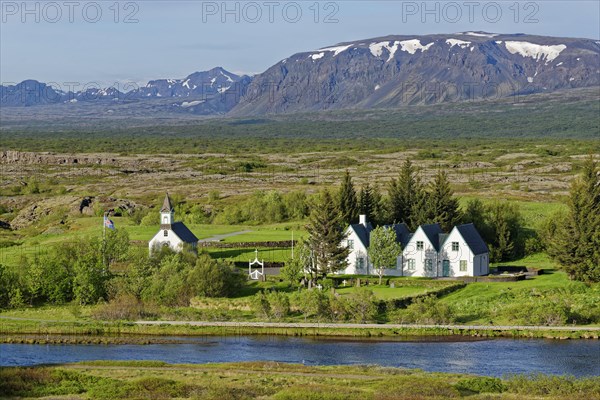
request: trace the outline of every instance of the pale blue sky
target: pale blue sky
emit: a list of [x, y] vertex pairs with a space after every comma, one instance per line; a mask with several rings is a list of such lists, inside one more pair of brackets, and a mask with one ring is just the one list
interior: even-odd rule
[[[237, 73], [258, 73], [293, 53], [311, 50], [341, 42], [394, 34], [448, 33], [477, 30], [501, 33], [518, 32], [554, 36], [582, 37], [600, 39], [600, 1], [543, 1], [518, 3], [520, 12], [515, 16], [515, 1], [473, 2], [473, 21], [465, 1], [449, 2], [428, 2], [427, 7], [434, 12], [427, 14], [421, 7], [422, 1], [348, 1], [324, 2], [306, 1], [288, 2], [282, 1], [228, 2], [226, 6], [232, 13], [224, 14], [221, 1], [148, 1], [120, 2], [116, 24], [114, 1], [76, 1], [70, 22], [69, 8], [62, 1], [29, 3], [28, 10], [22, 9], [20, 1], [1, 1], [2, 21], [0, 27], [0, 81], [4, 83], [33, 79], [49, 82], [69, 82], [111, 84], [115, 82], [135, 81], [139, 83], [158, 78], [182, 78], [193, 72], [220, 66]], [[125, 23], [124, 19], [131, 11], [139, 22]], [[324, 23], [326, 15], [333, 12], [335, 21]], [[96, 3], [101, 7], [102, 15], [96, 18]], [[315, 2], [321, 11], [315, 16]], [[526, 17], [533, 13], [532, 21], [526, 22]], [[298, 8], [303, 14], [296, 18]], [[502, 13], [497, 15], [497, 4]]]

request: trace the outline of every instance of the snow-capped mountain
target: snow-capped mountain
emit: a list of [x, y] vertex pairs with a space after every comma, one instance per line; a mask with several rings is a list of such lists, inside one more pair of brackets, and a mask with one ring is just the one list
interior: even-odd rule
[[232, 115], [254, 115], [351, 108], [397, 107], [409, 104], [428, 104], [453, 101], [465, 101], [553, 91], [563, 89], [600, 85], [600, 42], [587, 39], [561, 38], [514, 34], [497, 34], [482, 32], [463, 32], [454, 34], [415, 36], [390, 36], [349, 42], [293, 55], [281, 61], [263, 73], [255, 76], [246, 94], [232, 111]]
[[551, 37], [520, 34], [500, 34], [481, 32], [462, 32], [450, 34], [421, 35], [397, 35], [352, 41], [292, 55], [252, 78], [231, 73], [219, 67], [203, 72], [196, 72], [184, 78], [152, 80], [142, 87], [123, 93], [114, 88], [89, 89], [84, 92], [65, 93], [39, 82], [31, 80], [10, 86], [0, 86], [0, 106], [29, 106], [55, 103], [67, 106], [77, 103], [90, 104], [112, 102], [111, 112], [116, 113], [120, 104], [126, 104], [129, 109], [140, 103], [139, 113], [159, 110], [168, 112], [207, 115], [229, 114], [235, 116], [272, 114], [341, 109], [394, 108], [412, 104], [431, 104], [445, 102], [473, 101], [548, 92], [573, 88], [600, 86], [600, 40]]
[[220, 67], [216, 67], [208, 71], [196, 72], [182, 79], [162, 79], [149, 81], [146, 86], [140, 88], [130, 92], [128, 97], [132, 98], [139, 97], [145, 98], [160, 97], [177, 97], [175, 98], [198, 97], [219, 93], [223, 93], [231, 88], [235, 87], [236, 83], [240, 81], [242, 77], [227, 71]]

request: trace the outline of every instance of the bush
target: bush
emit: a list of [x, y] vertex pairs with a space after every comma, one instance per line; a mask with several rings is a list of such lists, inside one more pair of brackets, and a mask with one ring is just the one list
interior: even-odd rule
[[194, 293], [199, 296], [204, 297], [226, 297], [238, 293], [247, 277], [234, 268], [231, 264], [221, 260], [214, 260], [207, 254], [203, 254], [198, 257], [195, 267], [190, 273], [188, 279], [194, 287]]
[[354, 322], [364, 323], [373, 321], [377, 316], [378, 312], [378, 308], [376, 304], [376, 298], [372, 291], [364, 288], [363, 289], [359, 289], [347, 296], [347, 300], [348, 310]]
[[436, 300], [435, 296], [431, 295], [424, 297], [419, 297], [410, 305], [405, 309], [397, 310], [390, 313], [390, 319], [394, 320], [397, 323], [410, 323], [433, 324], [437, 324], [450, 323], [454, 322], [455, 318], [453, 310], [447, 305]]
[[464, 379], [457, 382], [454, 386], [457, 389], [462, 392], [483, 393], [500, 393], [505, 392], [507, 388], [500, 378], [484, 377], [475, 377], [477, 378]]
[[252, 305], [257, 317], [262, 319], [266, 319], [270, 318], [271, 313], [271, 309], [269, 301], [265, 293], [262, 291], [257, 293], [253, 298]]
[[288, 295], [284, 293], [275, 291], [268, 294], [266, 297], [270, 307], [270, 316], [278, 320], [279, 320], [289, 315], [290, 311], [290, 301]]

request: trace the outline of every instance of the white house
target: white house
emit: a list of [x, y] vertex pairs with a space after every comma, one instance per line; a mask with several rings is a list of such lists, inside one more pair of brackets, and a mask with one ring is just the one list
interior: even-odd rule
[[442, 276], [479, 276], [489, 274], [489, 249], [472, 223], [463, 225], [455, 226], [442, 245], [439, 251], [442, 268]]
[[444, 240], [442, 229], [439, 224], [420, 225], [408, 242], [403, 248], [402, 255], [402, 266], [400, 275], [405, 276], [434, 277], [441, 276], [438, 266], [439, 262], [439, 255], [440, 241]]
[[[368, 249], [370, 245], [370, 237], [373, 227], [371, 223], [367, 221], [366, 215], [360, 215], [358, 224], [351, 224], [345, 232], [346, 238], [343, 244], [349, 247], [350, 253], [347, 259], [348, 267], [339, 273], [343, 274], [351, 274], [366, 275], [377, 274], [368, 256]], [[387, 228], [393, 229], [396, 233], [397, 240], [404, 248], [410, 237], [410, 232], [406, 224], [402, 224], [388, 225]], [[384, 275], [401, 275], [402, 258], [399, 254], [396, 269], [385, 269]]]
[[186, 244], [195, 250], [197, 245], [198, 240], [196, 236], [187, 228], [183, 222], [174, 222], [174, 210], [171, 204], [168, 194], [166, 194], [160, 213], [161, 222], [159, 232], [149, 241], [149, 251], [152, 252], [152, 250], [163, 246], [168, 246], [174, 251], [181, 251]]
[[[411, 234], [406, 224], [398, 224], [388, 226], [396, 231], [397, 241], [402, 245], [402, 253], [398, 255], [396, 269], [385, 269], [384, 276], [438, 277], [479, 276], [489, 274], [489, 250], [473, 224], [455, 226], [449, 234], [444, 234], [439, 224], [420, 225], [415, 232]], [[370, 243], [370, 235], [373, 228], [371, 224], [367, 222], [365, 216], [360, 216], [360, 224], [351, 224], [346, 231], [346, 238], [344, 244], [350, 248], [350, 253], [347, 259], [348, 267], [338, 273], [345, 274], [377, 275], [369, 260], [368, 251]]]

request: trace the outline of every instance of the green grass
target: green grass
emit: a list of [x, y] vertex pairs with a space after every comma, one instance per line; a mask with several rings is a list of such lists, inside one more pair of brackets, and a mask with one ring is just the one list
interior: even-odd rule
[[[382, 286], [368, 286], [367, 288], [373, 292], [378, 299], [383, 300], [395, 299], [412, 296], [419, 294], [425, 293], [429, 290], [425, 287], [421, 286], [405, 286], [393, 288]], [[353, 287], [337, 288], [336, 291], [343, 295], [347, 295], [355, 292], [359, 288]]]
[[502, 379], [452, 373], [437, 373], [406, 369], [372, 366], [309, 366], [271, 362], [249, 362], [224, 364], [172, 365], [155, 361], [95, 361], [64, 365], [21, 368], [10, 367], [0, 370], [0, 391], [10, 397], [35, 397], [115, 399], [128, 398], [165, 399], [169, 398], [218, 400], [233, 399], [339, 400], [413, 399], [418, 400], [465, 398], [476, 400], [526, 400], [591, 399], [600, 396], [600, 377], [579, 378], [543, 376], [515, 376]]
[[[16, 237], [19, 232], [4, 233], [5, 240], [18, 241], [19, 245], [0, 248], [0, 263], [8, 265], [17, 265], [23, 256], [29, 257], [46, 252], [51, 246], [64, 242], [72, 241], [82, 237], [97, 235], [102, 235], [102, 217], [83, 217], [71, 220], [60, 233], [43, 234], [35, 234], [21, 238]], [[224, 242], [247, 242], [284, 241], [291, 240], [292, 230], [294, 228], [294, 239], [297, 240], [305, 235], [301, 225], [291, 223], [256, 226], [238, 225], [214, 225], [210, 224], [188, 225], [191, 231], [200, 239], [205, 239], [218, 235], [246, 231], [252, 232], [227, 238]], [[139, 241], [148, 241], [159, 231], [159, 226], [141, 226], [133, 225], [128, 217], [113, 217], [112, 219], [118, 229], [125, 229], [130, 236], [130, 240]], [[235, 261], [246, 261], [254, 258], [253, 249], [209, 249], [209, 253], [214, 254], [216, 258], [231, 258]], [[270, 262], [284, 262], [290, 254], [290, 249], [263, 249], [264, 254], [258, 256]]]

